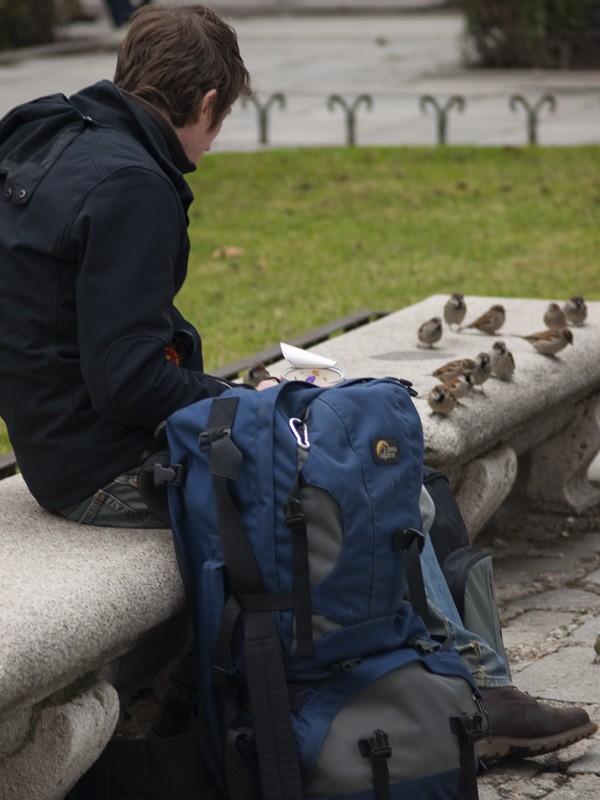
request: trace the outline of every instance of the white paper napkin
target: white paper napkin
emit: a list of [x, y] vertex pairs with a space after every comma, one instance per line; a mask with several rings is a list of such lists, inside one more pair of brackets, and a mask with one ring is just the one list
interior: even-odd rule
[[332, 367], [336, 365], [337, 361], [299, 348], [282, 342], [280, 342], [281, 351], [285, 359], [295, 368], [318, 367]]

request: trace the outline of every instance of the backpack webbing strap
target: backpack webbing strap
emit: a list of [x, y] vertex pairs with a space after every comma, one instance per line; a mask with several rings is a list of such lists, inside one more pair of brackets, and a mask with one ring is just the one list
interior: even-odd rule
[[474, 750], [474, 743], [484, 736], [481, 716], [477, 714], [470, 716], [464, 712], [458, 716], [450, 718], [450, 725], [452, 732], [458, 737], [461, 774], [461, 797], [465, 800], [478, 800], [477, 775], [477, 763]]
[[392, 752], [387, 733], [381, 729], [377, 729], [366, 739], [359, 740], [359, 749], [362, 756], [370, 758], [372, 762], [374, 793], [375, 793], [375, 800], [389, 800], [389, 771], [387, 762], [391, 756]]
[[420, 555], [424, 545], [424, 537], [421, 532], [413, 529], [393, 531], [392, 538], [392, 548], [401, 550], [405, 560], [406, 570], [410, 601], [416, 613], [424, 619], [428, 617], [428, 607], [420, 559]]
[[[273, 606], [293, 599], [293, 595], [284, 596], [268, 593], [238, 511], [230, 495], [228, 481], [238, 479], [242, 455], [230, 436], [239, 398], [218, 398], [213, 402], [205, 431], [199, 438], [200, 449], [210, 445], [211, 454], [209, 470], [215, 484], [218, 528], [229, 584], [243, 609], [248, 595], [253, 597], [252, 605], [260, 610], [246, 610], [244, 653], [249, 698], [252, 710], [263, 800], [302, 800], [303, 792], [295, 738], [293, 731], [287, 685], [280, 642], [278, 638]], [[256, 598], [261, 595], [270, 599], [262, 604]]]
[[277, 633], [273, 614], [249, 612], [247, 616], [244, 649], [247, 677], [247, 686], [253, 717], [261, 780], [262, 795], [265, 800], [303, 800], [304, 795], [295, 739], [292, 725], [289, 696], [280, 642]]
[[296, 627], [297, 653], [300, 657], [314, 657], [314, 648], [312, 622], [312, 614], [310, 592], [308, 538], [306, 526], [306, 521], [300, 496], [300, 472], [295, 479], [287, 499], [284, 504], [286, 526], [290, 529], [292, 536], [293, 567]]

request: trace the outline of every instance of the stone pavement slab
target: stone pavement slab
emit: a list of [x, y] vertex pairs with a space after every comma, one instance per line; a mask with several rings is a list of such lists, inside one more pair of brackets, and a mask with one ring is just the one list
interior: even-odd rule
[[[555, 705], [575, 704], [584, 706], [595, 723], [600, 723], [600, 664], [593, 663], [595, 654], [593, 644], [600, 631], [600, 615], [597, 610], [600, 594], [588, 591], [590, 576], [596, 574], [600, 548], [600, 533], [583, 533], [576, 530], [577, 522], [556, 516], [545, 530], [504, 530], [501, 539], [492, 519], [476, 540], [476, 549], [493, 553], [496, 591], [503, 621], [503, 634], [515, 685], [521, 690]], [[506, 762], [491, 766], [479, 779], [480, 800], [538, 800], [597, 800], [600, 796], [600, 734], [554, 753], [513, 763]], [[563, 565], [562, 572], [552, 568], [553, 560]], [[554, 589], [547, 592], [547, 575]]]

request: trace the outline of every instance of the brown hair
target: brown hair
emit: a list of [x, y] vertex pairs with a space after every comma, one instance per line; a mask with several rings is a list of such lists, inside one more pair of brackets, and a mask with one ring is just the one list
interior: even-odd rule
[[213, 88], [217, 91], [213, 106], [211, 129], [219, 124], [239, 96], [251, 94], [250, 78], [240, 55], [235, 31], [208, 7], [201, 5], [171, 7], [156, 5], [145, 5], [132, 16], [128, 31], [119, 49], [114, 82], [117, 86], [146, 100], [168, 114], [174, 126], [181, 127], [198, 119], [203, 96]]

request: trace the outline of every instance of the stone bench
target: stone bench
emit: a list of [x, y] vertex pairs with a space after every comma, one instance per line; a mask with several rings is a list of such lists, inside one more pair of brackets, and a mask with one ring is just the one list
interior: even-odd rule
[[[549, 301], [490, 297], [466, 297], [467, 311], [465, 326], [497, 302], [506, 308], [506, 323], [494, 337], [474, 330], [452, 331], [445, 325], [442, 338], [431, 350], [417, 346], [417, 331], [422, 322], [441, 314], [448, 295], [435, 295], [312, 348], [315, 352], [336, 359], [348, 378], [397, 376], [411, 380], [421, 396], [414, 401], [422, 419], [425, 442], [425, 463], [447, 473], [472, 539], [504, 500], [516, 509], [581, 515], [600, 503], [600, 490], [589, 480], [588, 471], [600, 447], [598, 408], [600, 393], [600, 303], [588, 303], [588, 319], [583, 327], [573, 327], [574, 343], [554, 357], [543, 356], [519, 336], [544, 330], [543, 316]], [[509, 383], [492, 378], [484, 384], [484, 394], [476, 389], [473, 396], [466, 399], [447, 417], [432, 414], [425, 398], [437, 381], [431, 374], [434, 369], [455, 358], [474, 357], [480, 352], [487, 352], [497, 338], [504, 341], [516, 360], [515, 376]], [[279, 361], [270, 368], [271, 374], [279, 376], [286, 362]]]
[[[0, 481], [0, 592], [0, 797], [15, 800], [61, 800], [68, 789], [95, 760], [112, 734], [119, 714], [119, 693], [167, 664], [190, 648], [191, 626], [169, 531], [86, 528], [39, 509], [18, 474]], [[515, 335], [541, 330], [546, 301], [467, 297], [469, 322], [497, 301], [507, 308], [507, 321], [498, 337], [468, 331], [446, 332], [434, 349], [417, 348], [416, 330], [424, 320], [440, 315], [446, 296], [438, 295], [314, 346], [314, 351], [337, 359], [349, 378], [395, 376], [410, 379], [421, 394], [415, 401], [423, 422], [426, 463], [448, 473], [472, 538], [498, 506], [520, 498], [529, 508], [583, 514], [600, 502], [600, 492], [588, 479], [589, 468], [599, 448], [598, 407], [600, 384], [600, 303], [590, 303], [588, 323], [574, 332], [574, 345], [554, 358], [543, 357]], [[435, 381], [432, 369], [455, 357], [471, 357], [489, 349], [495, 338], [503, 338], [516, 358], [516, 376], [508, 384], [492, 379], [446, 418], [431, 414], [425, 398]], [[272, 375], [280, 374], [284, 361], [270, 366]]]
[[0, 797], [9, 800], [59, 800], [96, 759], [113, 733], [119, 714], [119, 692], [159, 669], [187, 650], [191, 642], [191, 625], [169, 531], [92, 528], [62, 519], [41, 509], [31, 496], [19, 474], [0, 481], [0, 598]]

